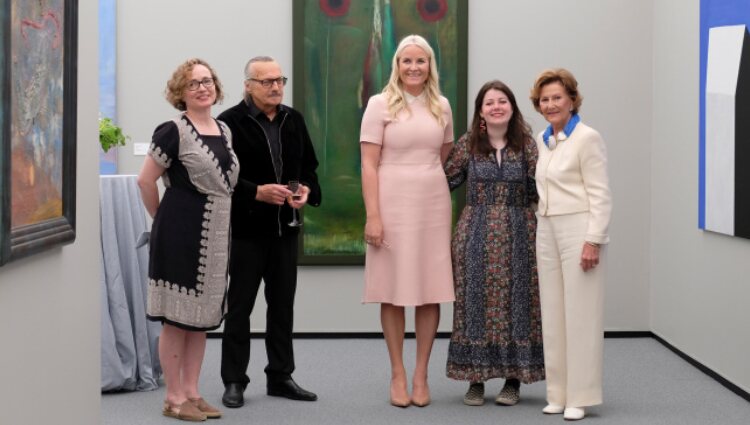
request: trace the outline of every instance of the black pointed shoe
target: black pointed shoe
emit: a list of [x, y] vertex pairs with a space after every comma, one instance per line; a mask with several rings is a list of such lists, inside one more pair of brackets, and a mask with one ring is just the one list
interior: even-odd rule
[[267, 386], [267, 394], [270, 396], [284, 397], [292, 400], [305, 401], [317, 401], [317, 395], [300, 387], [291, 377], [278, 382], [270, 383]]
[[245, 387], [242, 383], [229, 383], [225, 385], [225, 391], [222, 398], [222, 402], [224, 406], [231, 408], [238, 408], [244, 406], [244, 397], [243, 395]]

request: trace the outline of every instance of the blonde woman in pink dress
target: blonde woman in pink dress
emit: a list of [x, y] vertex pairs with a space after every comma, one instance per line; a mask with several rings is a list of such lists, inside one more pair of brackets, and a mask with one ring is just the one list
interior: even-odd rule
[[[440, 94], [437, 69], [433, 51], [425, 39], [417, 35], [409, 35], [400, 42], [393, 59], [390, 79], [383, 92], [370, 98], [363, 117], [360, 135], [363, 194], [367, 216], [365, 228], [366, 254], [364, 303], [381, 303], [381, 322], [391, 364], [390, 403], [395, 406], [406, 407], [411, 404], [422, 407], [431, 403], [427, 377], [428, 363], [440, 316], [440, 303], [454, 301], [450, 248], [451, 207], [449, 189], [442, 166], [451, 148], [453, 140], [452, 112], [447, 99]], [[412, 394], [408, 392], [407, 375], [403, 360], [403, 346], [405, 326], [405, 310], [407, 306], [415, 306], [416, 365], [412, 378]]]

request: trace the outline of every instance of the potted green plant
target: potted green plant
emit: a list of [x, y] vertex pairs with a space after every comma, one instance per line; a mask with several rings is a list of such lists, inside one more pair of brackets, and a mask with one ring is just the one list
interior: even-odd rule
[[120, 146], [125, 146], [127, 141], [130, 137], [125, 135], [120, 127], [113, 123], [113, 121], [109, 118], [105, 117], [99, 119], [99, 133], [101, 146], [104, 152], [107, 152], [110, 148]]

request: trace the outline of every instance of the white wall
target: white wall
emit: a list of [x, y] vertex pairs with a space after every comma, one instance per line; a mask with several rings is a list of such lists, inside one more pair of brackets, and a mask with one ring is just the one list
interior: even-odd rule
[[100, 254], [98, 200], [98, 143], [96, 122], [98, 113], [97, 1], [79, 1], [80, 19], [78, 78], [77, 200], [76, 204], [77, 224], [75, 243], [5, 265], [0, 270], [0, 410], [0, 424], [36, 424], [53, 423], [63, 425], [95, 424], [100, 422], [99, 409], [100, 373], [99, 258]]
[[689, 355], [745, 390], [750, 392], [750, 369], [747, 364], [750, 351], [750, 277], [750, 241], [698, 230], [699, 50], [699, 0], [657, 0], [654, 12], [654, 117], [652, 153], [651, 266], [651, 325], [654, 332]]
[[[239, 102], [243, 94], [244, 66], [249, 58], [259, 55], [271, 55], [277, 59], [286, 75], [292, 76], [292, 4], [291, 0], [266, 2], [249, 2], [245, 0], [223, 0], [215, 5], [201, 0], [129, 0], [117, 2], [117, 100], [118, 122], [131, 137], [128, 146], [118, 149], [118, 170], [120, 174], [137, 174], [145, 157], [133, 155], [133, 143], [150, 143], [153, 131], [158, 124], [174, 117], [179, 113], [165, 99], [163, 94], [168, 80], [177, 66], [190, 57], [201, 57], [214, 67], [223, 84], [225, 95], [224, 103], [214, 107], [215, 115]], [[291, 102], [293, 94], [293, 83], [285, 89], [285, 99]]]
[[524, 116], [532, 125], [535, 134], [546, 127], [542, 117], [533, 108], [528, 98], [535, 78], [542, 70], [552, 67], [564, 67], [572, 71], [579, 82], [579, 88], [584, 99], [580, 114], [583, 121], [598, 130], [603, 136], [608, 148], [610, 178], [614, 204], [611, 232], [605, 304], [605, 330], [648, 330], [649, 235], [650, 133], [652, 116], [651, 97], [651, 70], [652, 2], [648, 0], [618, 0], [614, 1], [584, 0], [567, 1], [541, 0], [529, 2], [485, 0], [469, 2], [469, 114], [473, 113], [474, 96], [483, 83], [491, 79], [500, 78], [513, 89]]
[[[472, 0], [469, 4], [469, 114], [476, 90], [487, 80], [499, 77], [513, 88], [527, 118], [532, 122], [535, 132], [543, 129], [543, 122], [528, 100], [528, 92], [536, 75], [546, 67], [565, 66], [578, 76], [584, 98], [582, 118], [602, 133], [608, 145], [615, 210], [612, 226], [605, 323], [606, 330], [649, 330], [649, 155], [651, 119], [651, 67], [652, 3], [647, 0], [618, 1], [581, 0], [562, 2], [551, 0], [528, 2], [485, 0]], [[292, 0], [265, 2], [260, 7], [241, 0], [223, 0], [221, 18], [209, 20], [197, 1], [165, 0], [158, 2], [131, 0], [118, 3], [118, 120], [136, 142], [149, 142], [154, 126], [176, 114], [161, 96], [165, 83], [176, 66], [189, 56], [201, 56], [212, 64], [223, 81], [228, 96], [216, 113], [239, 101], [242, 91], [242, 68], [249, 57], [266, 53], [277, 58], [288, 76], [292, 71]], [[379, 331], [378, 306], [360, 305], [363, 276], [362, 267], [301, 267], [294, 329], [301, 332], [350, 331]], [[133, 157], [131, 145], [119, 151], [119, 171], [124, 174], [137, 173], [144, 157]], [[254, 331], [265, 329], [264, 306], [260, 301], [251, 321]], [[445, 306], [440, 331], [450, 331], [452, 310]], [[163, 23], [177, 20], [192, 31], [168, 31]], [[293, 79], [284, 95], [291, 104]], [[324, 198], [336, 193], [323, 187]]]

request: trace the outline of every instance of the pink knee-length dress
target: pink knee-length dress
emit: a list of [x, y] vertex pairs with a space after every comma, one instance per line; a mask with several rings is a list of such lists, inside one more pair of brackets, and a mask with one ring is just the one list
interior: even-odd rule
[[371, 97], [362, 120], [360, 141], [382, 145], [378, 174], [380, 211], [384, 232], [384, 245], [378, 248], [368, 245], [366, 253], [364, 303], [386, 303], [402, 306], [412, 306], [455, 301], [450, 250], [451, 224], [451, 201], [446, 177], [440, 159], [441, 146], [453, 141], [452, 115], [449, 103], [444, 97], [440, 98], [445, 124], [441, 126], [431, 113], [423, 94], [417, 97], [407, 96], [409, 111], [402, 111], [395, 120], [389, 115], [386, 98], [381, 94]]

